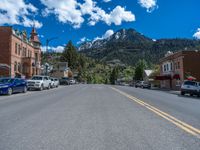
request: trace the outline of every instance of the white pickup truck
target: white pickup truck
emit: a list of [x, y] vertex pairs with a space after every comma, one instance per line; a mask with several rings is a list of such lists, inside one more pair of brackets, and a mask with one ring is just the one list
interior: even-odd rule
[[27, 84], [28, 90], [35, 89], [37, 89], [41, 91], [44, 89], [50, 89], [51, 85], [51, 81], [50, 77], [46, 76], [45, 76], [35, 75], [37, 76], [33, 76], [32, 79], [27, 81]]

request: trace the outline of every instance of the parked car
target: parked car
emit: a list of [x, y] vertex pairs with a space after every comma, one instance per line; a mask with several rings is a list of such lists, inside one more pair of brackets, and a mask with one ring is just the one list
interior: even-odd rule
[[200, 83], [193, 81], [184, 81], [181, 87], [181, 95], [190, 94], [190, 96], [197, 95], [199, 98], [200, 96]]
[[32, 89], [37, 89], [41, 91], [44, 89], [50, 89], [51, 85], [51, 81], [49, 77], [48, 76], [44, 76], [36, 75], [37, 76], [33, 76], [32, 79], [27, 81], [27, 85], [29, 90]]
[[76, 84], [76, 81], [73, 79], [72, 78], [69, 82], [70, 85]]
[[59, 80], [56, 78], [51, 78], [51, 88], [54, 88], [59, 86]]
[[59, 81], [61, 86], [62, 85], [69, 85], [70, 83], [69, 82], [69, 78], [65, 77], [62, 77]]
[[0, 78], [0, 94], [12, 95], [14, 93], [19, 93], [21, 92], [26, 93], [27, 91], [27, 83], [24, 79], [14, 78]]
[[57, 87], [60, 85], [59, 80], [60, 79], [54, 78], [54, 83], [56, 88]]
[[147, 82], [143, 81], [140, 81], [136, 83], [135, 86], [136, 88], [140, 87], [141, 88], [146, 88], [150, 89], [151, 88], [151, 84]]
[[54, 78], [50, 78], [51, 82], [51, 83], [50, 87], [53, 88], [55, 88], [55, 83]]

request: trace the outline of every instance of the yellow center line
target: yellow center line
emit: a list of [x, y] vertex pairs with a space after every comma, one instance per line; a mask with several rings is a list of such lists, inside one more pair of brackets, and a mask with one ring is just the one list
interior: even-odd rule
[[149, 110], [153, 112], [159, 116], [167, 120], [183, 130], [188, 133], [193, 134], [191, 135], [195, 136], [200, 139], [200, 130], [180, 120], [174, 117], [167, 113], [162, 111], [155, 107], [141, 100], [126, 93], [120, 90], [113, 87], [111, 87], [113, 90], [130, 99], [143, 106]]

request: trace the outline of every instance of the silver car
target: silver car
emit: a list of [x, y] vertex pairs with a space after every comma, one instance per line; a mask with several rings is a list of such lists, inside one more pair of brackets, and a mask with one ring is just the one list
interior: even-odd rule
[[181, 95], [190, 94], [190, 96], [197, 95], [199, 98], [200, 96], [200, 83], [193, 81], [184, 81], [181, 87]]

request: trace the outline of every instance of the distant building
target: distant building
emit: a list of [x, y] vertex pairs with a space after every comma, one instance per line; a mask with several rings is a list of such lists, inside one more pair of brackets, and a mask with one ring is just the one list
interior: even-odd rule
[[55, 64], [54, 64], [53, 68], [50, 74], [50, 76], [52, 76], [58, 78], [64, 77], [68, 77], [70, 70], [70, 68], [68, 66], [68, 62], [59, 62]]
[[161, 88], [173, 89], [174, 90], [179, 90], [181, 85], [182, 84], [184, 80], [188, 79], [189, 77], [198, 80], [196, 81], [200, 81], [200, 51], [179, 51], [181, 52], [173, 53], [168, 53], [164, 58], [160, 59], [160, 76], [158, 76], [157, 75], [156, 80], [160, 80], [160, 84]]
[[143, 79], [144, 81], [148, 82], [154, 80], [151, 78], [151, 74], [153, 73], [153, 70], [144, 70]]
[[1, 68], [0, 69], [0, 76], [6, 76], [19, 77], [23, 76], [27, 78], [29, 78], [34, 75], [40, 74], [41, 54], [41, 50], [40, 48], [41, 44], [38, 37], [36, 30], [33, 28], [31, 33], [30, 38], [28, 36], [26, 32], [27, 31], [21, 31], [15, 30], [11, 27], [0, 26], [0, 64], [8, 65], [11, 69]]

